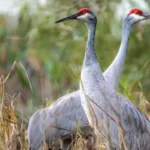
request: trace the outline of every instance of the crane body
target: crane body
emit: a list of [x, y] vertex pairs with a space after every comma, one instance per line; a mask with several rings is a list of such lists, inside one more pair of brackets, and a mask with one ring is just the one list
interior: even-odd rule
[[[77, 18], [83, 20], [87, 24], [88, 30], [88, 37], [82, 69], [81, 74], [80, 89], [81, 103], [90, 124], [90, 126], [94, 128], [95, 133], [97, 137], [102, 136], [105, 141], [107, 149], [119, 149], [146, 150], [150, 149], [150, 123], [147, 117], [133, 104], [126, 98], [122, 95], [116, 92], [109, 84], [105, 79], [101, 71], [100, 66], [97, 59], [94, 48], [95, 32], [96, 28], [97, 20], [96, 16], [88, 11], [84, 13], [86, 14], [80, 18], [80, 16]], [[140, 9], [134, 9], [129, 12], [124, 21], [132, 24], [137, 22], [143, 20], [150, 18], [149, 16], [145, 15]], [[120, 136], [121, 132], [122, 134], [121, 139]]]
[[[84, 135], [87, 135], [92, 134], [92, 130], [90, 126], [87, 118], [83, 109], [81, 105], [80, 91], [78, 90], [76, 91], [71, 93], [58, 99], [58, 100], [48, 108], [45, 108], [37, 111], [31, 118], [29, 123], [28, 132], [28, 137], [31, 149], [32, 150], [37, 149], [42, 146], [44, 139], [49, 146], [49, 148], [52, 144], [52, 139], [59, 139], [61, 138], [64, 142], [67, 136], [69, 135], [74, 134], [77, 132], [77, 122], [78, 122]], [[117, 89], [118, 83], [125, 59], [127, 50], [128, 39], [130, 31], [132, 24], [130, 24], [124, 20], [123, 23], [122, 42], [118, 53], [111, 65], [108, 68], [103, 74], [105, 79], [109, 84], [112, 88]], [[70, 142], [64, 144], [64, 150], [65, 150], [66, 145], [70, 147], [71, 141], [68, 141]], [[94, 56], [96, 58], [95, 52], [93, 51], [92, 52]], [[84, 64], [89, 64], [89, 59], [86, 63]], [[101, 112], [102, 116], [106, 116]], [[118, 129], [114, 132], [117, 133]], [[94, 86], [97, 84], [94, 82], [92, 82], [96, 84], [92, 86]], [[96, 72], [97, 68], [95, 68]], [[112, 124], [114, 123], [112, 120]], [[114, 141], [118, 141], [118, 138], [117, 140]]]
[[[88, 121], [84, 112], [81, 106], [79, 91], [75, 91], [75, 92], [68, 94], [64, 96], [59, 99], [49, 107], [39, 110], [31, 117], [28, 129], [28, 137], [31, 149], [32, 150], [36, 150], [43, 145], [44, 138], [49, 147], [51, 147], [52, 143], [52, 141], [55, 137], [56, 140], [61, 138], [65, 141], [67, 138], [68, 140], [68, 135], [70, 135], [69, 138], [74, 134], [77, 132], [77, 123], [79, 124], [82, 131], [84, 135], [92, 134], [91, 133], [92, 131], [89, 125]], [[72, 143], [69, 142], [68, 144], [66, 143], [68, 146]], [[66, 147], [66, 145], [63, 145], [63, 147]]]

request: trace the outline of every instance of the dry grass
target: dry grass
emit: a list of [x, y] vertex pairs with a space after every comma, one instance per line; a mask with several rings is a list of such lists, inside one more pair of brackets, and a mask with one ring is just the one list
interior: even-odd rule
[[[5, 84], [13, 71], [14, 71], [17, 65], [18, 65], [23, 69], [28, 80], [31, 88], [32, 90], [32, 87], [26, 71], [25, 69], [20, 62], [16, 61], [13, 65], [11, 69], [11, 70], [5, 78], [3, 75], [0, 78], [0, 98], [1, 96], [0, 103], [0, 150], [27, 150], [28, 148], [28, 144], [26, 135], [27, 125], [26, 117], [24, 117], [23, 113], [20, 102], [20, 93], [12, 95], [9, 95], [5, 90]], [[74, 138], [73, 142], [73, 150], [86, 150], [88, 149], [86, 148], [91, 146], [93, 142], [93, 140], [92, 136], [84, 137], [82, 135], [80, 130], [80, 126], [78, 126], [78, 136]], [[140, 101], [140, 106], [147, 115], [149, 115], [150, 105], [144, 98], [142, 91], [139, 95]], [[106, 150], [104, 143], [102, 139], [96, 143], [96, 150]], [[56, 143], [54, 140], [53, 149], [54, 150], [58, 150], [60, 147], [60, 140]], [[46, 144], [44, 144], [43, 150], [47, 150], [48, 149]], [[120, 137], [124, 135], [121, 131], [120, 133], [121, 133]], [[18, 106], [19, 106], [19, 113], [18, 110]]]
[[[0, 149], [2, 150], [6, 150], [28, 149], [28, 146], [26, 138], [26, 133], [27, 125], [25, 121], [24, 123], [24, 119], [20, 110], [20, 112], [19, 114], [15, 108], [16, 108], [16, 104], [19, 105], [18, 102], [20, 98], [20, 93], [12, 95], [10, 95], [6, 92], [5, 91], [5, 84], [7, 81], [13, 70], [15, 70], [16, 65], [20, 64], [19, 65], [24, 69], [26, 76], [27, 74], [24, 68], [20, 62], [16, 61], [15, 61], [11, 69], [11, 70], [5, 78], [3, 75], [0, 78], [0, 95], [1, 99], [0, 108]], [[31, 86], [30, 82], [29, 83]]]

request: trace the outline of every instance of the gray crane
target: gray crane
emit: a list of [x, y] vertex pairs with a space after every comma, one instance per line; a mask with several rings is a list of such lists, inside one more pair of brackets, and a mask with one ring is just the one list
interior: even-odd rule
[[[101, 71], [100, 66], [97, 59], [94, 48], [95, 32], [96, 28], [97, 20], [96, 16], [88, 9], [84, 9], [80, 11], [82, 15], [75, 14], [65, 19], [66, 20], [70, 20], [74, 19], [83, 20], [86, 24], [88, 28], [88, 37], [87, 42], [83, 64], [81, 73], [80, 90], [81, 103], [85, 113], [87, 117], [91, 127], [94, 128], [95, 133], [98, 138], [103, 136], [107, 149], [114, 149], [114, 150], [118, 149], [139, 150], [150, 150], [150, 123], [147, 117], [133, 104], [125, 97], [114, 90], [105, 79]], [[135, 9], [130, 10], [128, 14], [125, 19], [125, 22], [132, 24], [142, 20], [150, 19], [150, 15], [143, 14], [145, 13], [139, 9], [135, 8]], [[130, 26], [126, 26], [126, 31], [130, 30]], [[124, 36], [126, 37], [126, 33]]]
[[[45, 108], [38, 111], [32, 116], [29, 123], [28, 132], [28, 137], [30, 145], [30, 146], [32, 150], [37, 149], [43, 144], [43, 137], [45, 134], [45, 139], [49, 146], [51, 143], [53, 138], [57, 139], [58, 138], [63, 137], [64, 147], [63, 149], [67, 149], [66, 148], [64, 148], [69, 146], [71, 142], [70, 136], [68, 137], [66, 141], [65, 137], [71, 133], [71, 132], [76, 133], [77, 128], [76, 130], [77, 123], [75, 119], [76, 118], [81, 127], [82, 131], [84, 135], [89, 134], [91, 133], [91, 129], [89, 128], [89, 124], [84, 112], [81, 106], [81, 102], [80, 98], [79, 91], [74, 92], [60, 98], [53, 104], [48, 108]], [[114, 88], [116, 89], [118, 85], [119, 78], [123, 67], [127, 49], [128, 39], [130, 31], [131, 30], [125, 30], [128, 25], [130, 29], [133, 24], [135, 23], [133, 21], [132, 24], [129, 23], [124, 20], [123, 23], [123, 29], [122, 40], [120, 48], [118, 53], [116, 57], [108, 69], [103, 74], [108, 83]], [[82, 8], [78, 13], [80, 16], [85, 14], [80, 14], [82, 12], [81, 10], [86, 11]], [[51, 126], [55, 126], [58, 127], [58, 128], [51, 128]], [[67, 129], [65, 130], [60, 130], [59, 127], [63, 129]], [[123, 35], [126, 34], [126, 36]]]

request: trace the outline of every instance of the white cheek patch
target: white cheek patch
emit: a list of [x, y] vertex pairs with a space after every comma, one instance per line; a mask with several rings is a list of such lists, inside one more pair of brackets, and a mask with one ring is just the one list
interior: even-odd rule
[[135, 19], [133, 20], [136, 21], [142, 20], [146, 17], [135, 14], [131, 14], [130, 16]]
[[77, 17], [77, 19], [83, 20], [84, 21], [88, 21], [88, 16], [91, 14], [88, 13], [86, 13], [82, 15]]

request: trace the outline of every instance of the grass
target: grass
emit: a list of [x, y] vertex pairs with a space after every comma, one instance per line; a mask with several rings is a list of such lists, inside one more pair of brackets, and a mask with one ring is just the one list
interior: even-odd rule
[[[12, 72], [15, 70], [16, 65], [20, 64], [19, 65], [24, 69], [26, 76], [27, 74], [24, 68], [20, 62], [19, 61], [15, 61], [11, 69], [11, 70], [5, 78], [3, 75], [2, 75], [0, 79], [0, 94], [1, 98], [0, 109], [0, 149], [2, 150], [6, 149], [11, 150], [23, 149], [27, 149], [28, 147], [27, 141], [26, 139], [26, 135], [27, 123], [23, 121], [25, 120], [22, 114], [23, 113], [18, 113], [16, 109], [16, 104], [20, 98], [20, 93], [16, 94], [15, 94], [12, 96], [5, 92], [5, 84], [7, 81]], [[31, 86], [30, 82], [29, 83]], [[21, 112], [21, 109], [20, 110]]]
[[[27, 133], [28, 119], [26, 119], [31, 117], [27, 115], [29, 114], [23, 114], [23, 109], [20, 103], [20, 97], [21, 93], [15, 94], [11, 95], [5, 91], [5, 86], [6, 82], [10, 82], [8, 80], [11, 76], [12, 72], [15, 71], [16, 67], [21, 67], [28, 81], [29, 87], [32, 89], [31, 83], [26, 71], [26, 70], [23, 66], [19, 61], [15, 61], [10, 71], [6, 76], [2, 75], [1, 74], [0, 81], [0, 98], [1, 96], [0, 103], [0, 149], [3, 150], [27, 150], [29, 147], [27, 139]], [[74, 142], [73, 146], [73, 150], [85, 150], [90, 146], [93, 141], [92, 136], [85, 137], [83, 136], [79, 125], [76, 119], [77, 124], [78, 134], [77, 133], [78, 136], [74, 138], [73, 142]], [[134, 95], [134, 97], [138, 95], [139, 102], [140, 102], [138, 106], [143, 110], [148, 117], [150, 117], [150, 104], [145, 98], [142, 91], [137, 93], [137, 92], [133, 90], [132, 95]], [[96, 145], [96, 150], [106, 150], [102, 139], [100, 139]], [[53, 150], [57, 150], [60, 146], [60, 141], [56, 142], [54, 140], [53, 149]], [[46, 144], [45, 142], [43, 149], [43, 150], [47, 150], [48, 149]], [[123, 134], [124, 133], [120, 132], [121, 134], [119, 135], [122, 140], [122, 138]], [[27, 102], [27, 109], [31, 109]]]

